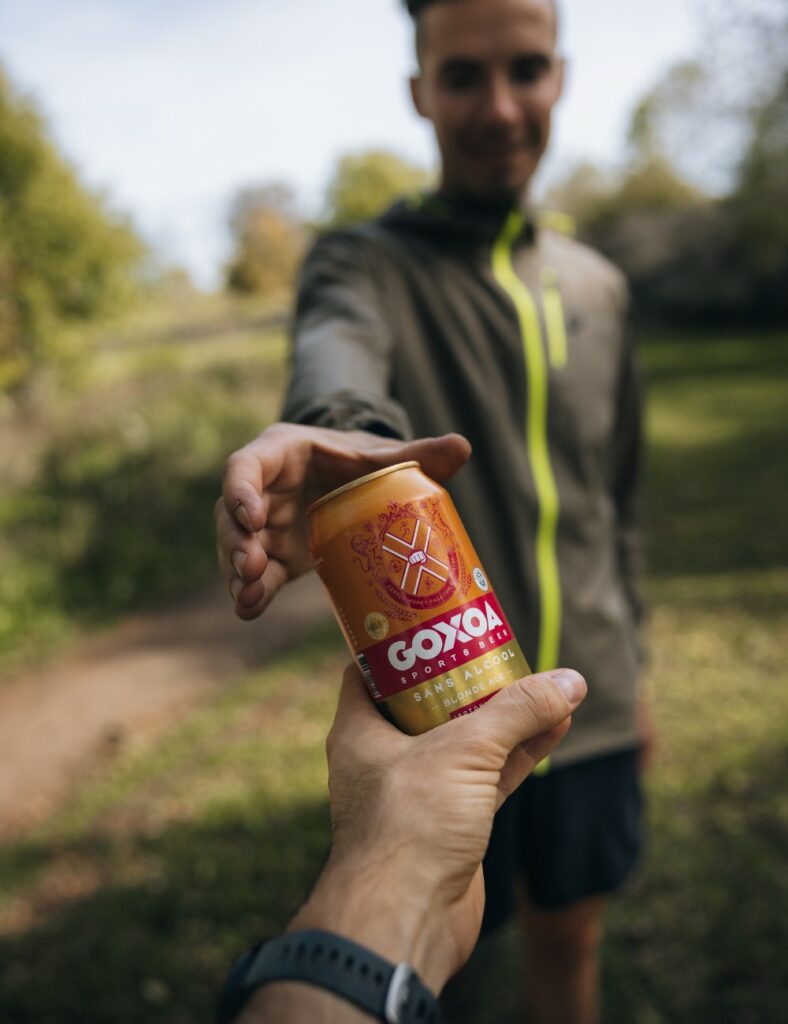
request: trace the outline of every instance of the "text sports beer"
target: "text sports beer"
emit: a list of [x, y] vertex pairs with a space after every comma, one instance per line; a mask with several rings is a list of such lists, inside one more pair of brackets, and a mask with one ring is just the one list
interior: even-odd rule
[[502, 687], [531, 672], [447, 492], [421, 472], [418, 462], [407, 462], [368, 475], [327, 494], [309, 508], [310, 545], [315, 568], [329, 592], [338, 621], [364, 675], [372, 697], [407, 734], [418, 734], [477, 708]]

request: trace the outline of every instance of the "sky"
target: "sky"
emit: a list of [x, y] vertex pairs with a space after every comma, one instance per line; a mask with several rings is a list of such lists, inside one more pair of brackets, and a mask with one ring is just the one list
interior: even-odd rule
[[[53, 137], [89, 186], [105, 193], [114, 209], [127, 213], [164, 261], [185, 265], [203, 287], [216, 284], [228, 253], [227, 210], [238, 188], [279, 179], [293, 186], [309, 216], [317, 214], [336, 159], [346, 152], [381, 146], [426, 166], [434, 166], [436, 156], [429, 127], [411, 111], [406, 80], [414, 64], [410, 23], [395, 0], [67, 0], [0, 0], [0, 62], [18, 89], [33, 97], [45, 114]], [[622, 158], [627, 121], [634, 102], [676, 61], [695, 53], [700, 35], [699, 0], [563, 0], [562, 52], [570, 59], [567, 92], [557, 113], [550, 155], [539, 175], [542, 188], [580, 157], [611, 165]]]

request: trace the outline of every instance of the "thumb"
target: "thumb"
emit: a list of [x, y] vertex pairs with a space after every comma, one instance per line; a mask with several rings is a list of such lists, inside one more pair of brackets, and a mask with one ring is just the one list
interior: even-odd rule
[[587, 689], [585, 681], [580, 674], [570, 669], [559, 669], [554, 671], [521, 678], [497, 693], [489, 702], [474, 713], [461, 719], [469, 733], [465, 741], [487, 747], [496, 747], [506, 755], [517, 747], [552, 730], [570, 716], [586, 696]]
[[370, 743], [374, 745], [384, 742], [390, 742], [392, 735], [398, 737], [402, 735], [396, 728], [386, 721], [376, 708], [369, 694], [360, 670], [354, 662], [345, 668], [334, 719], [326, 741], [327, 752], [330, 760], [334, 749], [347, 739], [358, 745]]
[[419, 462], [424, 473], [438, 481], [447, 480], [459, 471], [465, 464], [471, 453], [471, 445], [464, 436], [454, 433], [438, 437], [421, 439], [404, 444], [400, 454], [403, 461], [415, 460]]
[[457, 472], [465, 464], [471, 453], [471, 446], [467, 439], [456, 433], [407, 441], [378, 437], [359, 430], [338, 436], [336, 432], [323, 431], [316, 441], [316, 452], [323, 458], [328, 458], [333, 469], [343, 462], [347, 463], [343, 473], [352, 479], [361, 474], [407, 461], [418, 461], [426, 474], [438, 480], [445, 480]]

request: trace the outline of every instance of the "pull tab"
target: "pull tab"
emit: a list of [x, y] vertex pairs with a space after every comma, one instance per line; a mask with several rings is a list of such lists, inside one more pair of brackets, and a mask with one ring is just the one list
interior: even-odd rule
[[552, 267], [544, 266], [541, 271], [542, 302], [546, 329], [548, 353], [550, 364], [553, 368], [559, 369], [565, 367], [568, 359], [568, 351], [563, 304], [558, 283], [558, 275]]

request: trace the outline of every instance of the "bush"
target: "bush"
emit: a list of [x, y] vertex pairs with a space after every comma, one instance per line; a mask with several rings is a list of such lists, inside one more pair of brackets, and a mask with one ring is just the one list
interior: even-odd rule
[[70, 359], [76, 354], [67, 328], [117, 311], [132, 297], [144, 247], [127, 223], [109, 213], [103, 200], [85, 189], [70, 166], [58, 154], [34, 105], [17, 95], [0, 68], [0, 389], [9, 391], [22, 385], [38, 368]]

